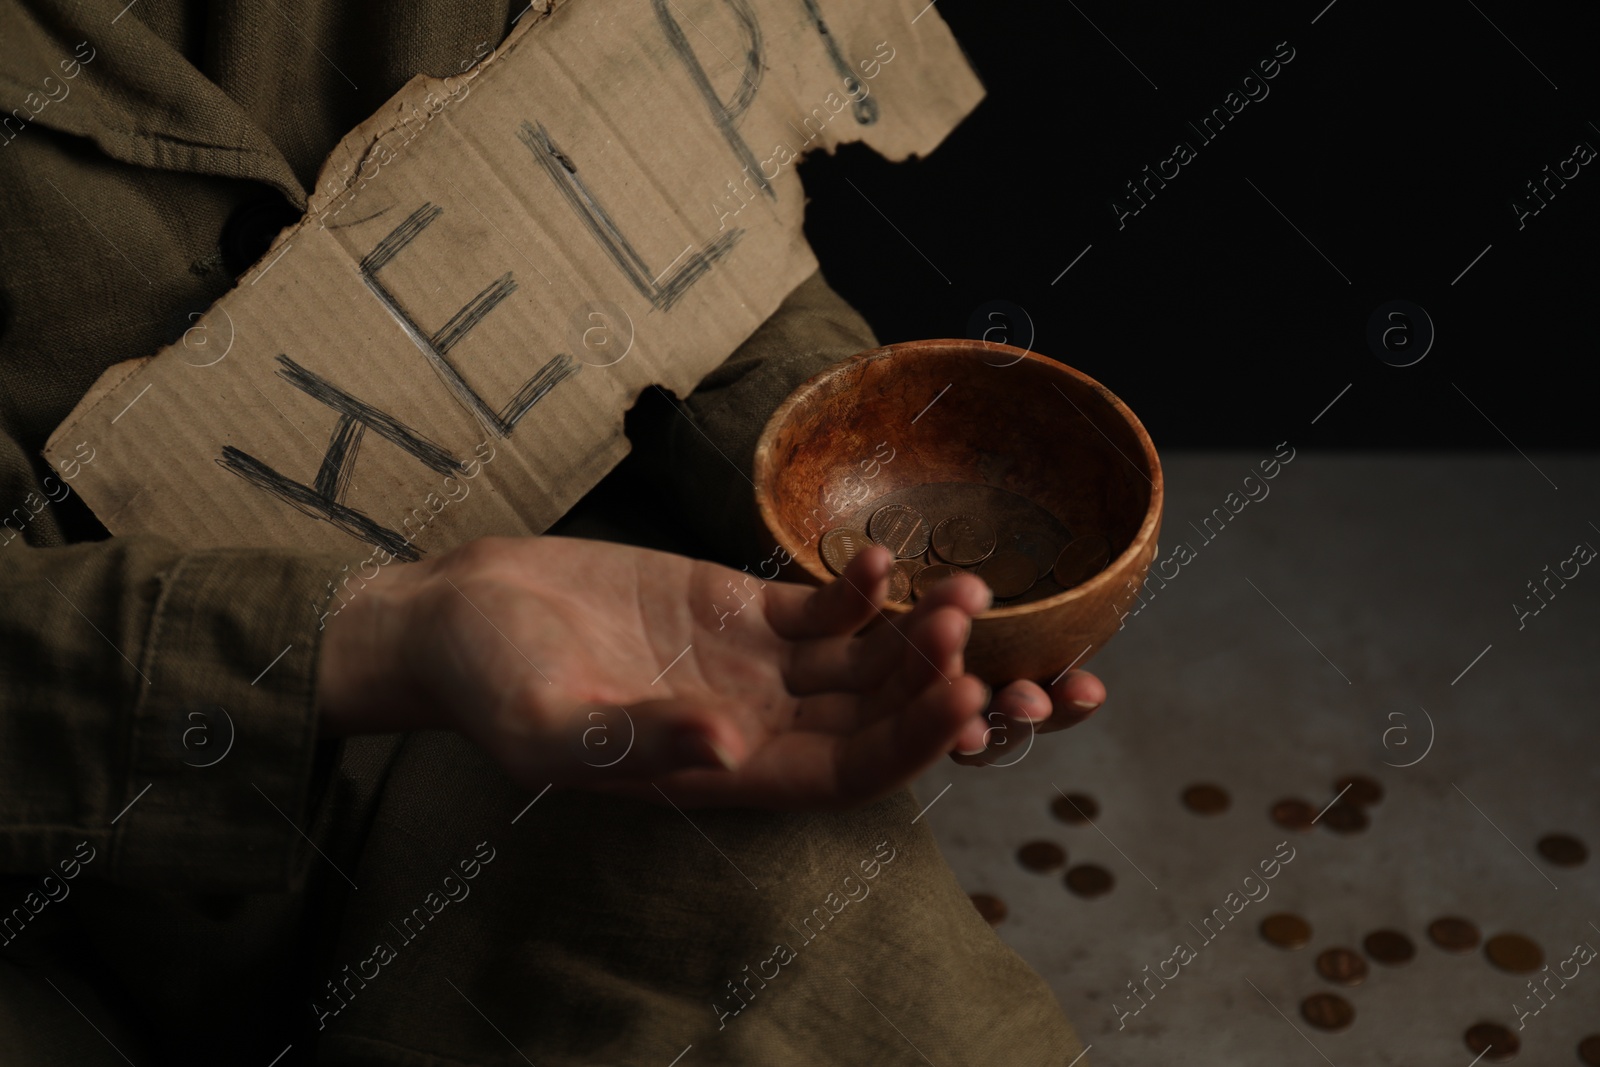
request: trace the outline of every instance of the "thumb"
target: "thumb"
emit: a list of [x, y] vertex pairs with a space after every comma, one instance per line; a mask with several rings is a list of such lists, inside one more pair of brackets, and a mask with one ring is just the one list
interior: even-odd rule
[[625, 705], [594, 703], [580, 704], [570, 715], [576, 731], [574, 758], [578, 764], [594, 769], [587, 777], [648, 779], [687, 769], [732, 770], [743, 761], [750, 747], [721, 703], [673, 697]]

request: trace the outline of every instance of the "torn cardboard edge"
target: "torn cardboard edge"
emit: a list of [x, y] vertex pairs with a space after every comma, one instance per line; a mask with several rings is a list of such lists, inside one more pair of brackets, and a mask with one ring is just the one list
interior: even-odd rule
[[[416, 125], [403, 143], [407, 143], [446, 106], [470, 94], [473, 82], [486, 67], [504, 57], [524, 35], [573, 0], [539, 0], [530, 4], [503, 41], [466, 70], [439, 78], [423, 74], [415, 75], [375, 113], [340, 139], [321, 166], [302, 222], [281, 232], [261, 259], [266, 261], [281, 242], [315, 218], [319, 227], [327, 226], [329, 218], [337, 218], [366, 182], [362, 172], [390, 135]], [[432, 98], [445, 102], [434, 112], [427, 105]], [[356, 165], [341, 167], [338, 162], [342, 156]], [[342, 182], [338, 179], [341, 170], [345, 176]]]

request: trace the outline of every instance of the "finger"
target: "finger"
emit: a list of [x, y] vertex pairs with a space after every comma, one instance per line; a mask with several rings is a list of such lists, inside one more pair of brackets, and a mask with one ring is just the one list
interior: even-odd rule
[[907, 632], [908, 646], [904, 653], [903, 683], [906, 697], [910, 697], [932, 682], [938, 681], [948, 684], [964, 673], [964, 650], [971, 631], [971, 617], [958, 607], [946, 605], [937, 609]]
[[[785, 646], [781, 672], [787, 691], [799, 697], [832, 692], [860, 693], [873, 687], [899, 664], [901, 656], [900, 649], [884, 642], [863, 637], [847, 636], [796, 642]], [[903, 640], [896, 640], [893, 644], [903, 646]]]
[[[970, 618], [958, 608], [946, 605], [923, 619], [906, 634], [901, 635], [904, 646], [900, 653], [901, 664], [858, 704], [858, 727], [864, 727], [900, 715], [930, 687], [950, 689], [964, 676], [963, 652], [971, 627]], [[975, 681], [983, 691], [987, 704], [988, 688], [979, 679]], [[953, 732], [946, 750], [956, 743]], [[958, 732], [965, 724], [957, 723], [955, 728]]]
[[1010, 766], [1024, 757], [1031, 748], [1038, 730], [1034, 724], [1025, 722], [1019, 724], [999, 716], [993, 716], [997, 724], [986, 729], [984, 736], [985, 747], [981, 752], [965, 753], [958, 750], [950, 752], [951, 760], [964, 766]]
[[[855, 678], [849, 677], [850, 669], [842, 666], [831, 674], [819, 667], [811, 682], [825, 680], [855, 684], [853, 690], [842, 684], [839, 689], [809, 694], [796, 713], [796, 728], [839, 734], [851, 732], [888, 714], [898, 713], [930, 683], [946, 684], [963, 673], [962, 651], [970, 631], [970, 618], [957, 607], [946, 605], [918, 618], [907, 634], [891, 627], [889, 639], [860, 652]], [[806, 688], [788, 682], [791, 693]], [[856, 639], [855, 644], [865, 648], [870, 642]], [[871, 662], [870, 674], [860, 663]]]
[[985, 714], [981, 713], [961, 728], [951, 754], [964, 760], [974, 760], [985, 752], [987, 748], [990, 725]]
[[838, 787], [840, 794], [865, 802], [907, 783], [948, 752], [958, 732], [980, 712], [989, 697], [989, 690], [976, 676], [962, 675], [950, 684], [932, 683], [900, 714], [888, 716], [848, 739], [839, 754]]
[[1086, 670], [1074, 670], [1067, 673], [1047, 689], [1054, 709], [1049, 719], [1040, 725], [1041, 732], [1052, 732], [1068, 728], [1087, 720], [1107, 699], [1107, 690], [1099, 678]]
[[550, 777], [587, 785], [599, 780], [646, 780], [688, 768], [706, 768], [724, 771], [736, 768], [754, 747], [753, 728], [741, 728], [741, 723], [750, 719], [750, 713], [728, 701], [674, 697], [629, 705], [582, 703], [562, 714], [564, 725], [555, 738], [529, 739], [539, 746], [538, 761], [560, 764], [549, 768]]
[[997, 691], [989, 709], [1016, 723], [1041, 723], [1051, 717], [1053, 709], [1051, 699], [1043, 687], [1031, 680], [1016, 680]]
[[876, 616], [888, 593], [888, 577], [894, 558], [889, 550], [878, 545], [868, 545], [854, 558], [837, 579], [819, 588], [813, 589], [797, 585], [770, 586], [765, 608], [767, 622], [780, 637], [796, 640], [848, 635], [859, 630]]
[[968, 614], [975, 616], [987, 610], [992, 605], [993, 595], [986, 583], [972, 573], [959, 573], [942, 581], [927, 591], [917, 600], [914, 612], [921, 609], [932, 610], [945, 605], [953, 605], [959, 607]]
[[961, 575], [940, 584], [923, 597], [898, 626], [884, 628], [868, 637], [890, 647], [901, 644], [906, 666], [901, 698], [908, 699], [934, 678], [947, 682], [964, 671], [962, 652], [971, 632], [971, 619], [988, 608], [993, 599], [986, 585], [972, 575]]
[[[991, 599], [987, 586], [975, 581], [942, 583], [937, 591], [931, 591], [907, 614], [888, 625], [877, 627], [858, 637], [836, 636], [798, 641], [788, 646], [781, 669], [788, 692], [801, 696], [836, 691], [863, 693], [881, 683], [902, 664], [906, 651], [917, 646], [908, 634], [921, 632], [922, 620], [945, 608], [953, 607], [967, 616], [979, 614], [988, 607]], [[907, 698], [926, 682], [920, 677], [901, 694]]]
[[951, 755], [955, 761], [964, 765], [990, 765], [995, 757], [995, 750], [1009, 745], [1012, 739], [1027, 736], [1052, 714], [1050, 699], [1043, 689], [1034, 682], [1019, 679], [997, 691], [984, 712], [963, 730]]
[[904, 786], [938, 760], [949, 747], [961, 726], [980, 710], [986, 699], [985, 687], [973, 676], [960, 676], [951, 685], [931, 684], [896, 715], [887, 716], [848, 737], [793, 731], [771, 739], [734, 773], [699, 770], [679, 771], [656, 782], [664, 796], [681, 807], [739, 805], [783, 810], [845, 808], [869, 802]]

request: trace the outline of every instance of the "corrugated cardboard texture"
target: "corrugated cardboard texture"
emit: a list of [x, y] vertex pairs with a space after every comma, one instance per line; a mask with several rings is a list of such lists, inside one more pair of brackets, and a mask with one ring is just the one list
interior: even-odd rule
[[307, 213], [177, 345], [107, 372], [52, 437], [46, 456], [85, 440], [103, 445], [75, 485], [112, 533], [156, 532], [188, 546], [381, 547], [403, 560], [483, 535], [543, 532], [627, 454], [622, 415], [652, 382], [683, 396], [727, 357], [817, 265], [802, 233], [803, 193], [793, 165], [801, 152], [861, 139], [892, 160], [929, 152], [979, 101], [983, 91], [937, 12], [916, 2], [860, 5], [809, 0], [577, 0], [531, 11], [497, 52], [462, 79], [416, 79], [333, 152]]

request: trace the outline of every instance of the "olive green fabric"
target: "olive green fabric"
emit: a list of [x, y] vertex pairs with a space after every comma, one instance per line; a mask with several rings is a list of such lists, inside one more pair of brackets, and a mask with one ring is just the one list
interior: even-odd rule
[[[223, 235], [240, 208], [274, 191], [298, 209], [325, 153], [414, 73], [454, 74], [501, 40], [522, 5], [438, 0], [217, 2], [0, 2], [0, 242], [0, 982], [0, 1058], [9, 1063], [226, 1063], [431, 1064], [457, 1063], [634, 1064], [700, 1063], [1069, 1064], [1081, 1049], [1046, 986], [977, 918], [906, 795], [845, 815], [691, 812], [580, 793], [519, 794], [475, 748], [442, 732], [318, 742], [312, 701], [320, 633], [313, 607], [351, 553], [186, 550], [182, 533], [110, 539], [70, 488], [75, 468], [50, 470], [39, 456], [45, 439], [105, 368], [168, 344], [234, 282]], [[636, 453], [552, 531], [649, 545], [739, 563], [757, 559], [749, 473], [755, 437], [783, 395], [819, 369], [875, 343], [865, 322], [815, 276], [685, 402], [648, 390], [627, 420]], [[116, 445], [115, 428], [80, 448], [83, 463]]]
[[[316, 970], [319, 1012], [340, 1007], [322, 983], [334, 981], [346, 1006], [326, 1018], [320, 1049], [328, 1062], [347, 1064], [433, 1063], [437, 1060], [395, 1058], [395, 1034], [409, 1034], [413, 1048], [452, 1063], [515, 1063], [511, 1043], [541, 1067], [617, 1064], [665, 1066], [692, 1044], [681, 1063], [797, 1067], [804, 1065], [1066, 1065], [1081, 1051], [1044, 984], [980, 919], [942, 859], [909, 792], [848, 814], [775, 814], [744, 811], [681, 811], [573, 793], [549, 793], [532, 805], [486, 768], [485, 757], [453, 734], [425, 733], [409, 737], [391, 771], [391, 783], [417, 775], [434, 789], [385, 790], [347, 905], [336, 949]], [[397, 928], [454, 870], [465, 897], [444, 905], [435, 918]], [[468, 883], [459, 868], [482, 844], [496, 856]], [[381, 942], [394, 953], [388, 963], [364, 965]], [[342, 983], [348, 973], [376, 971], [368, 985]]]

